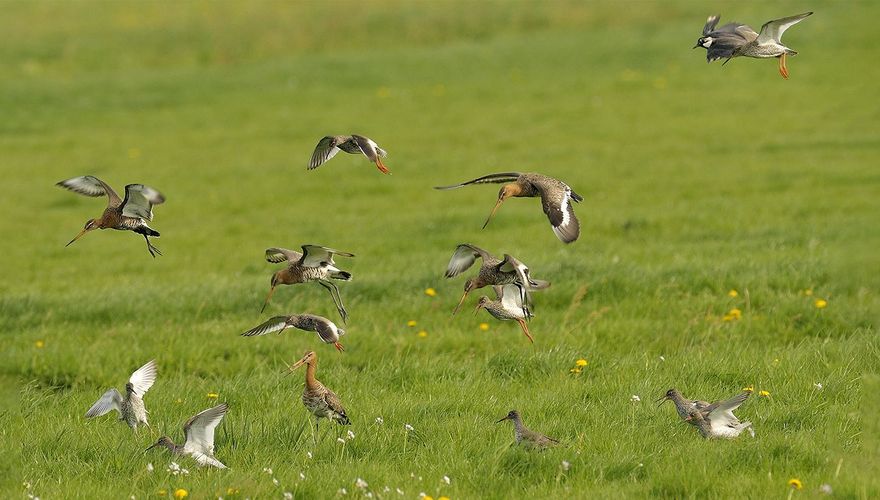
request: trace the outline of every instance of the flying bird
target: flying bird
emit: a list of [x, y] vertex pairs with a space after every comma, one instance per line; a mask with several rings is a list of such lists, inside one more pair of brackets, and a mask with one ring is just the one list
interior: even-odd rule
[[227, 412], [229, 406], [225, 403], [213, 407], [205, 410], [190, 418], [184, 425], [185, 443], [181, 446], [177, 445], [167, 436], [160, 437], [147, 451], [157, 446], [166, 447], [173, 455], [189, 455], [201, 466], [211, 466], [223, 469], [228, 468], [214, 456], [214, 438], [215, 430]]
[[546, 214], [557, 237], [565, 243], [570, 243], [578, 239], [579, 233], [579, 222], [573, 211], [572, 201], [579, 202], [584, 199], [572, 190], [568, 185], [557, 179], [537, 173], [527, 173], [510, 172], [491, 174], [458, 184], [447, 186], [435, 187], [435, 189], [444, 190], [456, 189], [467, 185], [493, 183], [505, 183], [500, 190], [496, 203], [483, 226], [485, 228], [501, 204], [510, 197], [540, 197], [544, 213]]
[[144, 406], [143, 397], [155, 382], [157, 371], [155, 360], [151, 360], [132, 373], [125, 387], [125, 396], [121, 395], [116, 388], [111, 388], [104, 393], [99, 400], [95, 402], [85, 415], [86, 419], [104, 415], [112, 410], [116, 410], [119, 414], [119, 420], [125, 421], [131, 429], [136, 430], [139, 423], [150, 427], [147, 418], [147, 411]]
[[350, 154], [363, 154], [369, 161], [373, 162], [382, 173], [390, 174], [390, 170], [384, 165], [381, 159], [387, 155], [387, 152], [378, 146], [373, 140], [363, 136], [353, 134], [347, 135], [326, 136], [320, 140], [315, 149], [308, 165], [309, 170], [315, 169], [333, 157], [341, 150]]
[[518, 286], [514, 284], [508, 284], [506, 285], [493, 287], [497, 296], [497, 300], [492, 300], [486, 296], [481, 296], [475, 308], [474, 315], [481, 308], [485, 309], [491, 315], [500, 321], [514, 320], [518, 322], [523, 332], [530, 342], [534, 342], [527, 325], [526, 320], [530, 319], [532, 315], [529, 309], [524, 306], [522, 295]]
[[279, 334], [283, 331], [290, 328], [295, 328], [306, 331], [311, 331], [316, 332], [321, 340], [325, 343], [334, 345], [338, 351], [344, 351], [343, 347], [339, 342], [339, 338], [346, 333], [343, 329], [337, 327], [333, 322], [326, 318], [320, 316], [309, 314], [298, 314], [300, 315], [278, 316], [273, 317], [261, 324], [241, 334], [243, 336], [261, 336], [269, 333], [276, 332]]
[[808, 12], [798, 15], [769, 21], [761, 27], [760, 33], [756, 33], [749, 25], [733, 22], [716, 29], [721, 16], [715, 15], [709, 17], [703, 29], [702, 34], [694, 48], [701, 47], [707, 49], [707, 63], [720, 59], [726, 59], [724, 65], [735, 57], [770, 58], [779, 58], [779, 71], [783, 78], [788, 79], [789, 75], [786, 63], [786, 57], [790, 55], [794, 56], [798, 53], [782, 44], [781, 37], [787, 29], [814, 13]]
[[154, 188], [141, 184], [130, 184], [125, 186], [125, 198], [121, 199], [111, 187], [103, 181], [91, 175], [87, 175], [59, 181], [56, 185], [86, 196], [95, 197], [108, 196], [108, 204], [101, 216], [87, 221], [82, 231], [65, 246], [69, 246], [91, 230], [102, 229], [129, 230], [142, 235], [152, 256], [161, 255], [160, 251], [150, 243], [149, 237], [159, 237], [160, 233], [149, 227], [147, 223], [153, 219], [152, 207], [165, 201], [164, 196]]

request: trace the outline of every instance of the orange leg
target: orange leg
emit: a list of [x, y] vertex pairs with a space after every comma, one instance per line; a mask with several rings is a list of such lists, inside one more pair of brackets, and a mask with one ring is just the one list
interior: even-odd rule
[[339, 352], [340, 352], [344, 351], [344, 347], [338, 342], [334, 343], [334, 345]]
[[781, 75], [785, 80], [789, 79], [789, 75], [786, 64], [786, 55], [784, 52], [779, 58], [779, 71]]
[[527, 337], [531, 343], [535, 343], [528, 329], [528, 327], [526, 323], [523, 319], [517, 319], [517, 320], [521, 327], [523, 331], [523, 332]]
[[391, 175], [390, 174], [390, 170], [385, 166], [377, 154], [376, 161], [377, 168], [382, 172], [382, 173]]

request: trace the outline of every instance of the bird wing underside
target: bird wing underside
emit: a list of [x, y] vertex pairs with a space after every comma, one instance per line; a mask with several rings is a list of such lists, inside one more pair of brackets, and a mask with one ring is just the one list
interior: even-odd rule
[[151, 221], [153, 217], [152, 206], [160, 204], [164, 202], [165, 198], [158, 190], [142, 184], [130, 184], [125, 187], [125, 198], [121, 204], [122, 210], [122, 214], [129, 217], [135, 217], [143, 219], [147, 221]]
[[455, 189], [461, 187], [475, 184], [498, 183], [507, 183], [516, 181], [522, 173], [516, 172], [509, 172], [505, 173], [499, 173], [491, 174], [468, 181], [458, 184], [447, 186], [442, 186], [436, 187], [433, 189], [444, 190]]
[[354, 257], [354, 255], [350, 253], [337, 250], [330, 248], [317, 245], [302, 245], [303, 254], [299, 263], [307, 267], [319, 267], [323, 261], [332, 264], [334, 263], [333, 256], [338, 255], [346, 257]]
[[456, 248], [447, 266], [445, 277], [450, 278], [455, 277], [469, 268], [474, 264], [477, 258], [484, 258], [487, 254], [485, 251], [471, 244], [459, 244]]
[[287, 326], [288, 316], [276, 316], [271, 318], [259, 325], [241, 334], [241, 336], [261, 336], [270, 333], [283, 331]]
[[114, 208], [121, 205], [122, 201], [114, 190], [108, 184], [94, 176], [86, 175], [65, 180], [57, 183], [56, 185], [86, 196], [95, 197], [99, 197], [104, 195], [108, 195], [108, 206]]
[[812, 12], [807, 12], [802, 14], [769, 21], [762, 26], [760, 33], [757, 38], [758, 43], [762, 44], [770, 42], [776, 42], [781, 43], [781, 38], [786, 30], [812, 14]]
[[155, 360], [151, 360], [130, 375], [129, 381], [133, 386], [135, 394], [142, 398], [155, 382], [157, 375], [157, 370]]
[[213, 407], [205, 410], [190, 418], [184, 426], [184, 431], [186, 439], [183, 449], [184, 452], [191, 453], [198, 453], [213, 457], [214, 441], [214, 433], [215, 429], [225, 415], [229, 406], [225, 403]]
[[85, 417], [89, 418], [101, 416], [112, 410], [115, 410], [121, 414], [122, 396], [115, 387], [105, 392], [98, 401], [95, 402], [85, 415]]
[[302, 253], [292, 250], [274, 247], [266, 249], [265, 253], [265, 257], [268, 262], [275, 263], [287, 262], [292, 263], [296, 263], [302, 258], [303, 254]]

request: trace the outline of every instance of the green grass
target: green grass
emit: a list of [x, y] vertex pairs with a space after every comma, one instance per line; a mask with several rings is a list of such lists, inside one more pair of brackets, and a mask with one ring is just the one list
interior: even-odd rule
[[[382, 498], [414, 498], [420, 493], [454, 498], [783, 497], [793, 476], [805, 485], [795, 496], [814, 497], [824, 482], [843, 498], [875, 498], [880, 492], [876, 417], [880, 347], [877, 340], [880, 196], [875, 23], [880, 5], [870, 2], [727, 3], [709, 10], [700, 2], [371, 2], [357, 3], [4, 3], [0, 24], [0, 165], [6, 185], [0, 203], [3, 262], [0, 373], [0, 496], [148, 498], [183, 487], [195, 498], [329, 497], [361, 478]], [[338, 319], [327, 294], [317, 286], [282, 287], [264, 316], [257, 314], [275, 267], [262, 260], [265, 247], [319, 243], [358, 254], [337, 262], [356, 278], [340, 287], [351, 315], [343, 355], [302, 332], [246, 340], [236, 335], [270, 315], [306, 311]], [[87, 421], [82, 416], [97, 397], [151, 357], [159, 362], [159, 379], [146, 398], [153, 428], [180, 440], [183, 421], [216, 402], [205, 396], [214, 391], [232, 408], [217, 433], [216, 454], [230, 470], [199, 470], [187, 459], [188, 477], [166, 473], [169, 455], [142, 451], [158, 436], [132, 432], [109, 417]], [[532, 347], [514, 325], [464, 313], [449, 318], [465, 279], [444, 280], [445, 263], [460, 241], [518, 256], [553, 287], [537, 295]], [[163, 257], [151, 260], [138, 236], [105, 231], [63, 246], [103, 204], [53, 187], [58, 180], [93, 173], [117, 187], [139, 181], [161, 189], [169, 201], [155, 210]], [[490, 186], [439, 193], [433, 187], [508, 169], [541, 172], [564, 179], [580, 194], [581, 239], [569, 247], [557, 242], [535, 200], [509, 200], [486, 230], [479, 229], [498, 192]], [[789, 61], [791, 81], [780, 79], [773, 61], [742, 60], [706, 65], [703, 50], [690, 50], [707, 15], [715, 12], [757, 26], [769, 19], [813, 9], [817, 12], [784, 37], [801, 54]], [[651, 404], [670, 386], [706, 399], [726, 398], [749, 384], [772, 395], [750, 398], [737, 413], [753, 422], [757, 437], [706, 443], [668, 407]], [[300, 399], [301, 375], [282, 377], [281, 370], [308, 348], [320, 354], [319, 377], [345, 401], [356, 437], [343, 447], [335, 441], [346, 429], [326, 426], [315, 448]], [[341, 155], [313, 173], [304, 168], [320, 135], [351, 132], [366, 133], [389, 151], [387, 177], [361, 159]], [[515, 407], [530, 427], [561, 439], [565, 446], [538, 454], [512, 447], [511, 427], [492, 423]], [[568, 372], [579, 357], [591, 363], [578, 377]], [[721, 319], [733, 307], [743, 311], [739, 321]]]

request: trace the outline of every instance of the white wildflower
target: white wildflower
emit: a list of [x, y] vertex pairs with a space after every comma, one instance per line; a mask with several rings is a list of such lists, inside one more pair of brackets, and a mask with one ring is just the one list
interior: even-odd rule
[[660, 361], [666, 362], [664, 361], [666, 360], [665, 356], [661, 355], [659, 357]]
[[283, 498], [286, 500], [291, 500], [293, 499], [293, 495], [291, 492], [285, 491], [283, 494]]
[[344, 488], [340, 488], [337, 492], [338, 495], [346, 495], [347, 493], [347, 492], [346, 488], [342, 487]]
[[275, 486], [278, 486], [279, 484], [279, 480], [277, 478], [273, 478], [272, 481]]
[[364, 480], [362, 478], [358, 477], [355, 482], [355, 485], [359, 488], [364, 489], [368, 487], [368, 483]]
[[363, 495], [367, 498], [371, 498], [373, 497], [373, 493], [368, 491]]
[[414, 429], [409, 423], [405, 424], [405, 430], [408, 432], [413, 431]]
[[749, 425], [748, 430], [749, 432], [751, 437], [753, 438], [755, 437], [755, 433], [754, 429], [750, 426]]
[[387, 485], [383, 487], [383, 492], [390, 492], [390, 487], [388, 487]]
[[376, 417], [375, 421], [377, 425], [382, 425], [384, 422], [383, 418], [380, 416], [378, 417]]
[[823, 385], [821, 383], [817, 382], [818, 383], [814, 383], [814, 388], [817, 390], [821, 390], [823, 389]]
[[307, 458], [312, 460], [313, 456], [312, 452], [308, 451], [310, 452], [307, 452]]
[[831, 485], [827, 483], [823, 483], [819, 488], [819, 492], [827, 495], [831, 495], [833, 492]]
[[398, 495], [404, 495], [404, 491], [399, 488], [396, 488], [395, 491], [396, 491]]
[[344, 439], [340, 437], [335, 440], [339, 443], [340, 443], [344, 444], [345, 443], [345, 439]]
[[188, 475], [189, 473], [188, 469], [182, 468], [180, 470], [180, 474], [183, 475]]
[[563, 471], [567, 471], [570, 469], [571, 465], [567, 460], [563, 460], [561, 463], [561, 464]]
[[351, 440], [355, 438], [355, 433], [352, 432], [354, 431], [348, 430], [347, 433], [347, 437], [350, 441]]
[[451, 481], [449, 477], [445, 475], [442, 477], [442, 481], [447, 485], [451, 483]]
[[305, 474], [302, 472], [300, 472], [299, 475], [300, 480], [305, 480], [306, 478]]
[[641, 401], [640, 397], [637, 395], [632, 395], [631, 398], [631, 402], [636, 403]]
[[152, 463], [148, 463], [146, 467], [146, 470], [149, 472], [153, 472], [154, 470], [154, 466]]
[[269, 475], [273, 474], [273, 470], [270, 468], [265, 467], [261, 470], [265, 473], [269, 474]]

